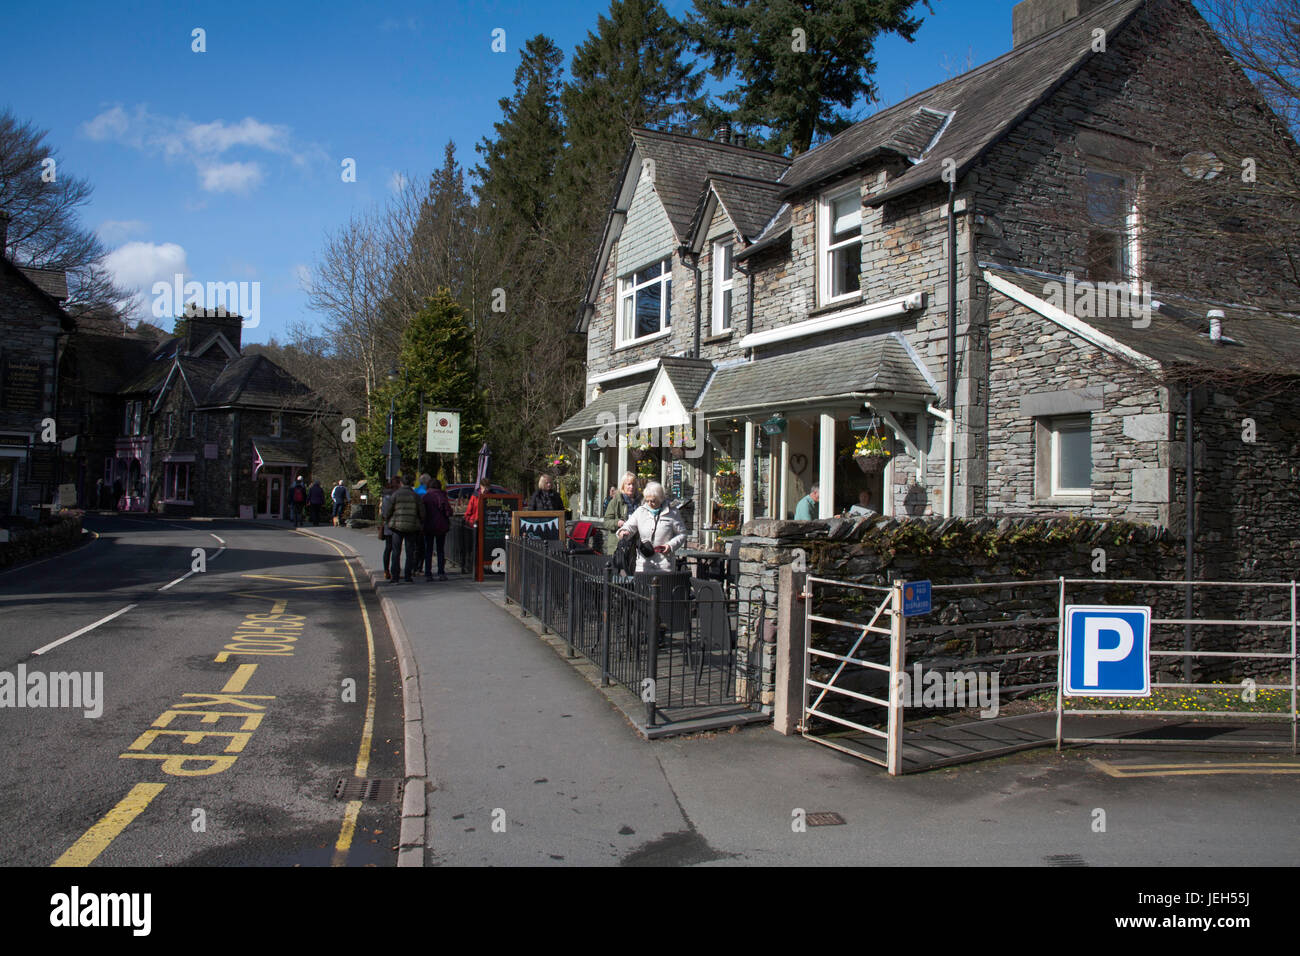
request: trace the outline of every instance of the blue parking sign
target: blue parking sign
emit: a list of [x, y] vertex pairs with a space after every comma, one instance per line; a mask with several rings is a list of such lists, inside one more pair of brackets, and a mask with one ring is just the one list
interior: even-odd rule
[[1064, 626], [1065, 696], [1118, 697], [1150, 697], [1150, 607], [1066, 605]]

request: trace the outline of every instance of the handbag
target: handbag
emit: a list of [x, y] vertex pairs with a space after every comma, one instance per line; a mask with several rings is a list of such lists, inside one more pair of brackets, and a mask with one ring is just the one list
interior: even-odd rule
[[631, 575], [635, 571], [639, 537], [633, 533], [625, 536], [620, 537], [614, 553], [613, 564], [615, 569], [625, 575]]

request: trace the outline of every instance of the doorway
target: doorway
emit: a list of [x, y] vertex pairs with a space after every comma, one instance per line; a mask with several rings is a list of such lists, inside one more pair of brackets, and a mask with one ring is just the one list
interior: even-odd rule
[[284, 491], [286, 484], [283, 469], [263, 469], [258, 479], [257, 506], [257, 518], [281, 519], [284, 515]]

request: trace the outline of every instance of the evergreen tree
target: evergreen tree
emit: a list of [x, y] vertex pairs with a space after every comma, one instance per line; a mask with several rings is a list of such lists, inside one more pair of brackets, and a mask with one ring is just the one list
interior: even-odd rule
[[[876, 98], [874, 44], [881, 33], [895, 33], [911, 41], [922, 20], [909, 15], [919, 0], [695, 0], [686, 28], [697, 52], [713, 61], [709, 72], [718, 79], [734, 78], [735, 86], [721, 98], [734, 106], [732, 122], [749, 131], [767, 131], [766, 147], [777, 152], [805, 153], [816, 141], [841, 131], [853, 123], [846, 111], [861, 99], [871, 104]], [[921, 0], [932, 13], [928, 0]]]

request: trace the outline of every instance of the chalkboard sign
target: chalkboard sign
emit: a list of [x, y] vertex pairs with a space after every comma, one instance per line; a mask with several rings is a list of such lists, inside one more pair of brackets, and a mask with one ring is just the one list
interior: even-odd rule
[[511, 529], [511, 537], [519, 537], [564, 542], [566, 538], [565, 511], [519, 511], [514, 513]]
[[6, 357], [3, 364], [3, 380], [0, 384], [3, 391], [3, 406], [10, 411], [29, 411], [38, 412], [43, 409], [44, 367], [38, 362]]
[[512, 515], [522, 503], [520, 496], [489, 494], [481, 499], [481, 518], [478, 524], [478, 561], [476, 565], [476, 580], [481, 581], [485, 573], [501, 573], [499, 569], [494, 571], [494, 555], [499, 551], [503, 556], [506, 538], [512, 527]]
[[674, 458], [671, 465], [670, 492], [671, 498], [677, 500], [682, 498], [683, 470], [683, 461]]

